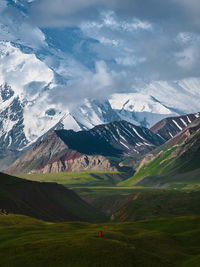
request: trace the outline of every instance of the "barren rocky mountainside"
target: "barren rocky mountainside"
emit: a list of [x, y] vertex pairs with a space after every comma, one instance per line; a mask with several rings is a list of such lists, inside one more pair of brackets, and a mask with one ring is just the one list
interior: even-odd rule
[[69, 171], [96, 170], [97, 171], [115, 171], [119, 170], [119, 166], [114, 163], [110, 157], [136, 156], [140, 156], [152, 150], [163, 143], [162, 138], [153, 133], [145, 127], [135, 126], [125, 121], [121, 121], [104, 125], [100, 125], [88, 131], [83, 131], [75, 132], [71, 130], [61, 130], [50, 132], [47, 137], [46, 137], [14, 162], [11, 166], [6, 169], [6, 173], [43, 173]]
[[184, 115], [177, 117], [169, 117], [162, 120], [157, 123], [152, 127], [149, 129], [153, 132], [157, 134], [166, 140], [166, 141], [172, 138], [180, 132], [192, 122], [198, 118], [199, 116], [200, 118], [200, 112], [197, 113]]

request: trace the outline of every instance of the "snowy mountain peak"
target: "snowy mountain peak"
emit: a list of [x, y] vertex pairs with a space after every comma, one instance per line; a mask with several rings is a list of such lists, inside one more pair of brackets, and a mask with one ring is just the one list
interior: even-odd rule
[[[105, 93], [115, 91], [115, 84], [110, 84], [111, 80], [105, 62], [88, 62], [86, 48], [83, 48], [82, 54], [78, 53], [80, 44], [85, 44], [90, 41], [75, 28], [65, 32], [65, 29], [41, 29], [27, 19], [26, 7], [31, 5], [32, 0], [0, 0], [0, 7], [0, 124], [0, 144], [2, 148], [13, 150], [22, 150], [33, 144], [53, 129], [72, 129], [77, 131], [90, 129], [97, 125], [116, 121], [125, 120], [136, 125], [150, 127], [162, 119], [171, 116], [175, 116], [199, 111], [200, 93], [200, 78], [190, 78], [174, 82], [156, 81], [141, 86], [131, 93], [119, 93], [111, 95]], [[101, 93], [101, 83], [107, 90]], [[78, 38], [77, 43], [70, 43], [72, 39]], [[73, 51], [72, 47], [76, 46], [77, 50]], [[79, 60], [82, 56], [83, 61]], [[93, 54], [89, 55], [93, 58]]]
[[178, 115], [179, 114], [175, 113], [173, 109], [168, 108], [154, 97], [150, 95], [146, 95], [141, 93], [131, 93], [127, 94], [113, 94], [109, 100], [111, 105], [114, 110], [116, 110], [121, 119], [127, 120], [132, 123], [149, 127], [156, 123], [158, 121], [165, 117]]

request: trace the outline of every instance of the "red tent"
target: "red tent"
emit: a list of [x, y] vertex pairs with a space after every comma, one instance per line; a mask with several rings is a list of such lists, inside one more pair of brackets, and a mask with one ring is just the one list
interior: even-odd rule
[[101, 230], [99, 233], [99, 237], [102, 237], [103, 235]]

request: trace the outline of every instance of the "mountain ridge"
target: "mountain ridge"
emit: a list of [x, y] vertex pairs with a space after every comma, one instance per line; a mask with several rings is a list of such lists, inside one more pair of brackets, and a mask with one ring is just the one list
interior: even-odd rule
[[188, 114], [177, 117], [169, 117], [162, 120], [157, 123], [152, 127], [149, 129], [153, 132], [157, 134], [166, 140], [166, 141], [171, 139], [172, 138], [180, 132], [186, 127], [199, 117], [200, 117], [200, 112], [193, 114]]
[[75, 132], [72, 130], [58, 130], [50, 133], [42, 140], [18, 159], [9, 167], [4, 171], [10, 173], [49, 172], [53, 171], [57, 172], [62, 171], [76, 171], [89, 170], [112, 171], [116, 171], [122, 167], [112, 163], [108, 157], [119, 157], [131, 155], [139, 156], [151, 150], [159, 145], [163, 144], [163, 140], [146, 128], [133, 125], [124, 121], [121, 121], [97, 126], [90, 130]]

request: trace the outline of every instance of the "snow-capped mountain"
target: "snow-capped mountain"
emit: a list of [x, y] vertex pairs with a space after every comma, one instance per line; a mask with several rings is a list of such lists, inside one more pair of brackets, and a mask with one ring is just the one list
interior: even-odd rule
[[116, 94], [112, 95], [109, 101], [112, 107], [118, 114], [121, 118], [129, 121], [135, 124], [138, 123], [150, 128], [156, 123], [164, 118], [172, 116], [179, 116], [184, 114], [195, 113], [200, 110], [200, 78], [192, 78], [186, 80], [171, 82], [158, 81], [153, 83], [147, 84], [143, 88], [137, 89], [135, 93], [121, 94]]
[[[147, 84], [139, 89], [135, 88], [132, 93], [121, 93], [99, 96], [100, 91], [95, 91], [93, 84], [98, 87], [99, 82], [103, 80], [105, 87], [110, 81], [101, 65], [91, 70], [79, 62], [79, 56], [88, 66], [87, 56], [77, 53], [72, 56], [67, 45], [70, 40], [64, 32], [58, 33], [56, 29], [41, 29], [29, 23], [27, 19], [26, 7], [34, 1], [16, 0], [1, 0], [0, 5], [0, 147], [1, 151], [0, 166], [1, 170], [1, 157], [4, 160], [6, 154], [18, 151], [22, 151], [53, 129], [72, 129], [76, 131], [90, 129], [97, 125], [122, 120], [126, 120], [136, 125], [142, 125], [149, 128], [161, 119], [171, 116], [178, 116], [184, 114], [198, 112], [200, 107], [200, 79], [196, 78], [173, 82], [157, 81]], [[82, 87], [82, 91], [72, 90], [78, 86]], [[91, 85], [84, 77], [91, 77]], [[82, 42], [88, 42], [84, 38]], [[85, 98], [83, 91], [87, 93]]]
[[141, 93], [131, 93], [127, 94], [116, 94], [112, 95], [109, 101], [112, 107], [117, 113], [120, 117], [120, 118], [128, 121], [137, 125], [141, 124], [142, 125], [146, 127], [150, 127], [160, 120], [166, 117], [179, 115], [178, 114], [180, 113], [174, 111], [173, 108], [169, 108], [160, 102], [155, 98], [153, 96]]
[[[187, 93], [187, 100], [192, 104], [187, 106], [183, 102], [183, 106], [178, 109], [176, 107], [176, 101], [172, 102], [167, 98], [165, 100], [163, 95], [155, 97], [151, 95], [142, 93], [116, 94], [112, 95], [109, 100], [96, 100], [86, 99], [79, 104], [71, 107], [66, 104], [65, 108], [59, 103], [54, 103], [48, 99], [50, 93], [58, 82], [55, 78], [56, 74], [48, 65], [32, 53], [26, 53], [16, 46], [9, 42], [0, 42], [0, 49], [1, 53], [0, 58], [0, 115], [1, 119], [0, 128], [0, 142], [2, 150], [14, 150], [22, 150], [31, 144], [35, 143], [38, 139], [52, 129], [72, 129], [76, 131], [90, 129], [97, 125], [122, 120], [126, 120], [136, 125], [141, 125], [149, 127], [160, 120], [170, 116], [175, 116], [197, 110], [198, 112], [198, 101], [199, 97], [198, 90], [198, 80], [194, 80], [190, 81], [191, 87], [189, 87], [189, 80], [186, 88], [193, 88], [193, 93], [196, 93], [196, 97]], [[181, 98], [183, 97], [179, 90], [174, 87], [172, 91], [176, 95], [176, 99]], [[150, 86], [150, 93], [154, 94], [157, 90], [152, 91]]]

